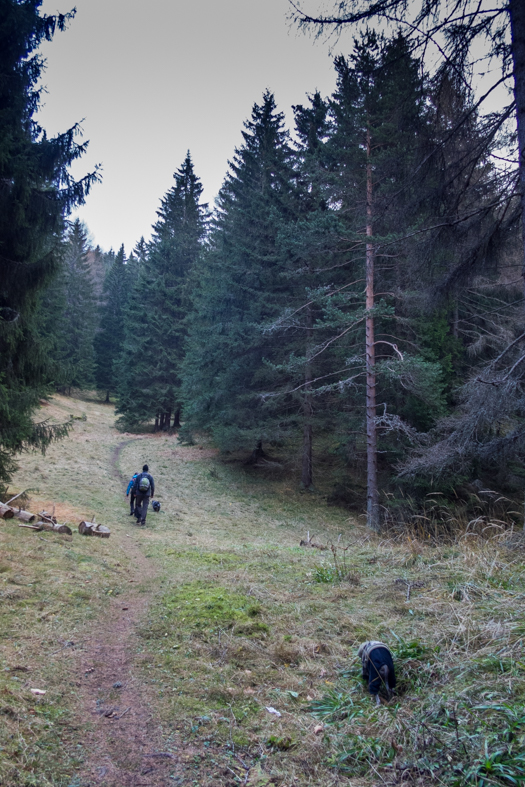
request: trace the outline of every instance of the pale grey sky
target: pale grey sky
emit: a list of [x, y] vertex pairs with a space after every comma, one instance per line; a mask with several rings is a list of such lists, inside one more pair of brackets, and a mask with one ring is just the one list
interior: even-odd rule
[[[124, 243], [127, 254], [142, 234], [148, 239], [160, 199], [173, 183], [172, 176], [190, 149], [196, 172], [203, 184], [205, 199], [212, 205], [224, 177], [235, 147], [242, 143], [241, 126], [267, 87], [275, 94], [278, 108], [286, 114], [289, 127], [293, 121], [291, 105], [306, 102], [306, 94], [319, 89], [322, 95], [331, 94], [336, 82], [328, 43], [316, 42], [291, 28], [285, 18], [290, 5], [284, 0], [94, 0], [43, 0], [42, 12], [66, 11], [76, 3], [77, 15], [66, 32], [56, 34], [52, 43], [41, 46], [48, 65], [43, 81], [49, 90], [38, 118], [50, 136], [62, 131], [83, 119], [84, 138], [90, 142], [87, 154], [71, 170], [79, 178], [97, 162], [103, 165], [103, 183], [95, 186], [78, 215], [86, 223], [94, 239], [105, 251]], [[349, 52], [351, 36], [342, 38], [334, 53]]]

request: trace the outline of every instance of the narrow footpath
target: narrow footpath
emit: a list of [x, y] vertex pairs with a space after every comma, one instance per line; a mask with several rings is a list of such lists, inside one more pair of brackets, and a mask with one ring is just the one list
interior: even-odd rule
[[[181, 783], [180, 767], [171, 741], [171, 750], [167, 752], [161, 728], [155, 716], [146, 688], [135, 670], [137, 645], [136, 629], [147, 613], [152, 593], [143, 592], [144, 585], [153, 586], [157, 573], [154, 562], [144, 556], [134, 537], [135, 522], [131, 522], [126, 535], [115, 533], [113, 537], [126, 539], [126, 551], [132, 563], [134, 578], [129, 580], [126, 592], [111, 601], [107, 612], [94, 630], [90, 641], [79, 654], [79, 665], [81, 705], [84, 714], [91, 717], [93, 728], [89, 743], [89, 755], [85, 763], [82, 786], [103, 785], [107, 787], [157, 787], [161, 785]], [[133, 441], [125, 440], [115, 448], [111, 463], [114, 478], [121, 488], [125, 488], [128, 480], [119, 469], [119, 457], [122, 449]]]

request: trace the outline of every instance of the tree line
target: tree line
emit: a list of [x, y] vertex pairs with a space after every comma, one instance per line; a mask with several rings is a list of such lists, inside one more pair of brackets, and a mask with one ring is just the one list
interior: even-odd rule
[[[512, 494], [523, 491], [523, 309], [520, 171], [511, 154], [517, 138], [509, 109], [483, 115], [470, 80], [468, 62], [446, 57], [430, 75], [410, 36], [399, 29], [387, 37], [365, 28], [355, 39], [351, 55], [334, 58], [336, 90], [327, 98], [315, 92], [294, 109], [295, 127], [290, 133], [270, 91], [252, 109], [212, 212], [202, 201], [202, 186], [189, 153], [174, 175], [174, 185], [162, 199], [150, 241], [141, 240], [130, 253], [94, 250], [80, 221], [64, 224], [65, 206], [54, 237], [52, 271], [37, 284], [32, 305], [34, 344], [43, 359], [39, 388], [32, 377], [32, 399], [25, 408], [26, 421], [43, 389], [97, 388], [106, 401], [115, 398], [120, 428], [176, 429], [183, 441], [205, 431], [222, 451], [244, 451], [255, 459], [270, 451], [292, 451], [299, 457], [297, 479], [305, 489], [314, 489], [319, 458], [339, 468], [338, 498], [359, 505], [366, 499], [368, 525], [378, 530], [383, 511], [408, 490], [416, 498], [437, 490], [449, 496], [490, 485]], [[32, 442], [26, 435], [7, 446], [6, 454]], [[77, 186], [77, 204], [91, 180]]]

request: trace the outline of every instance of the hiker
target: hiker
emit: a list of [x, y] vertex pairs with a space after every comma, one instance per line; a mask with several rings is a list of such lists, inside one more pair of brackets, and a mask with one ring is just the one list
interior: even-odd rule
[[134, 483], [139, 473], [134, 473], [132, 477], [129, 482], [126, 493], [127, 498], [131, 492], [130, 503], [130, 516], [135, 513], [135, 498], [136, 496], [134, 490]]
[[137, 524], [144, 526], [146, 521], [146, 517], [150, 498], [154, 493], [155, 487], [153, 477], [148, 473], [149, 469], [146, 463], [142, 469], [142, 473], [139, 474], [135, 480], [133, 490], [136, 496], [135, 507], [135, 515], [137, 519]]

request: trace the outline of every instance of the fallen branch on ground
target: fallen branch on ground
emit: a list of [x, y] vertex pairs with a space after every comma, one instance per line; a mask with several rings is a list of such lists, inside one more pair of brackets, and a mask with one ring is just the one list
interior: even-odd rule
[[72, 531], [68, 525], [64, 524], [52, 523], [45, 521], [40, 521], [34, 524], [19, 524], [18, 527], [30, 529], [37, 531], [42, 531], [53, 532], [63, 534], [72, 535]]

